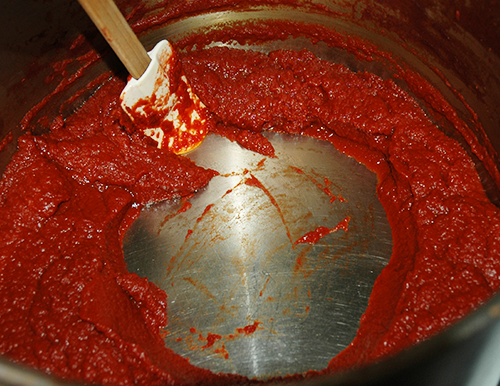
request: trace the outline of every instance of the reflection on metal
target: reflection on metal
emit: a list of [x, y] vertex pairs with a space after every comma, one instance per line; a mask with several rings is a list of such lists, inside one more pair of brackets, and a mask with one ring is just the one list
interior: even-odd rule
[[[218, 136], [210, 135], [189, 157], [199, 165], [217, 170], [220, 174], [204, 189], [188, 200], [155, 204], [145, 209], [127, 232], [124, 242], [125, 258], [130, 271], [148, 278], [168, 293], [168, 323], [164, 337], [167, 346], [190, 359], [190, 363], [219, 372], [231, 372], [263, 378], [325, 368], [329, 360], [349, 344], [353, 339], [376, 277], [389, 260], [392, 248], [391, 232], [384, 211], [376, 195], [376, 176], [354, 160], [340, 153], [328, 143], [305, 137], [295, 137], [269, 133], [268, 137], [276, 150], [277, 158], [268, 158], [244, 149]], [[314, 244], [295, 244], [298, 239], [319, 227], [333, 228], [349, 217], [348, 231], [340, 229], [321, 238]]]

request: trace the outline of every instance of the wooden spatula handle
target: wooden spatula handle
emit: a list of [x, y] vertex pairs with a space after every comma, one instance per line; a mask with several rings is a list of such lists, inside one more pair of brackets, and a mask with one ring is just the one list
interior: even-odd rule
[[112, 0], [78, 0], [81, 5], [97, 27], [132, 76], [137, 80], [142, 75], [150, 63], [150, 59], [145, 49], [136, 36], [116, 5]]

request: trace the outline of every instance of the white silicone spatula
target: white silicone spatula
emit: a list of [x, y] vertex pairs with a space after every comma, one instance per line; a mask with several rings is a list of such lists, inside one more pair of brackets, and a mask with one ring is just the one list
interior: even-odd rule
[[177, 154], [185, 153], [193, 149], [200, 144], [207, 132], [206, 121], [206, 108], [192, 90], [180, 66], [177, 56], [168, 40], [161, 40], [148, 54], [117, 7], [113, 0], [78, 0], [81, 5], [105, 38], [129, 72], [131, 76], [121, 95], [121, 105], [137, 127], [157, 142], [159, 148], [167, 148]]

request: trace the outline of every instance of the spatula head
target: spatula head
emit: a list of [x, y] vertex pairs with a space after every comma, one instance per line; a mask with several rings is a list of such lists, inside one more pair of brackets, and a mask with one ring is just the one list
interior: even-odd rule
[[151, 63], [142, 76], [138, 79], [131, 78], [122, 92], [121, 97], [121, 106], [130, 117], [138, 129], [158, 143], [158, 148], [166, 148], [177, 154], [185, 153], [197, 147], [207, 134], [207, 111], [205, 106], [195, 94], [183, 72], [177, 56], [171, 44], [167, 40], [162, 40], [149, 52]]

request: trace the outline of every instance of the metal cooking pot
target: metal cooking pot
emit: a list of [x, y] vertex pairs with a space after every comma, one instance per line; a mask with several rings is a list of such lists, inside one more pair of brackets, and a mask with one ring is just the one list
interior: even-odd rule
[[[299, 207], [305, 190], [290, 193], [286, 188], [290, 181], [285, 171], [287, 165], [310, 169], [325, 178], [335, 178], [349, 198], [349, 206], [341, 208], [366, 222], [353, 225], [367, 231], [353, 241], [347, 237], [333, 240], [307, 251], [283, 250], [268, 211], [273, 207], [261, 207], [262, 198], [245, 191], [223, 202], [220, 196], [237, 182], [238, 169], [257, 167], [260, 159], [229, 142], [211, 137], [190, 156], [195, 162], [237, 176], [214, 184], [196, 196], [190, 214], [165, 227], [164, 219], [177, 211], [179, 202], [162, 203], [146, 209], [129, 230], [124, 242], [125, 259], [130, 270], [148, 278], [169, 292], [169, 334], [165, 343], [180, 354], [190, 357], [191, 363], [214, 371], [233, 372], [262, 379], [281, 374], [320, 370], [353, 339], [375, 279], [390, 257], [392, 242], [387, 220], [375, 193], [376, 177], [361, 165], [341, 155], [328, 144], [305, 138], [289, 138], [270, 134], [269, 138], [282, 157], [280, 162], [267, 161], [262, 177], [276, 196], [287, 194], [291, 206]], [[366, 1], [318, 2], [326, 7], [323, 13], [294, 7], [237, 4], [193, 12], [186, 16], [176, 14], [175, 7], [167, 7], [173, 18], [141, 34], [142, 42], [149, 48], [162, 37], [175, 40], [193, 31], [227, 26], [231, 22], [272, 18], [321, 24], [370, 41], [407, 63], [432, 82], [465, 118], [470, 113], [449, 89], [457, 89], [477, 114], [493, 147], [500, 152], [500, 59], [500, 9], [490, 9], [485, 1], [471, 6], [468, 2], [426, 1], [387, 1], [381, 2]], [[51, 61], [66, 58], [68, 45], [78, 34], [84, 34], [104, 59], [91, 68], [87, 76], [69, 89], [68, 96], [107, 69], [122, 74], [123, 69], [77, 3], [60, 0], [45, 2], [19, 0], [2, 6], [3, 32], [0, 38], [0, 139], [13, 132], [13, 140], [0, 155], [0, 168], [2, 172], [15, 150], [15, 140], [20, 134], [18, 123], [26, 112], [51, 91], [52, 83], [45, 83]], [[311, 381], [317, 385], [392, 384], [439, 385], [497, 385], [500, 375], [500, 294], [471, 315], [437, 336], [393, 357], [362, 369]], [[191, 330], [226, 334], [258, 320], [273, 320], [272, 334], [262, 333], [225, 343], [232, 358], [229, 362], [212, 352], [197, 350], [185, 343]], [[310, 49], [319, 57], [343, 63], [355, 70], [367, 69], [383, 76], [388, 76], [388, 68], [359, 60], [339, 50], [331, 50], [299, 38], [276, 42], [263, 42], [260, 48], [265, 51], [276, 48]], [[4, 359], [0, 363], [0, 384], [67, 384], [20, 367]], [[206, 205], [218, 201], [220, 213], [237, 208], [233, 217], [213, 217], [199, 234], [191, 235], [191, 248], [181, 248], [187, 230]], [[300, 253], [311, 261], [321, 262], [321, 267], [307, 278], [293, 278], [293, 267], [268, 261], [295, 261]], [[237, 231], [225, 233], [223, 244], [206, 237], [214, 227], [222, 228], [221, 221], [233, 221], [245, 211], [253, 213]], [[327, 216], [335, 223], [337, 212], [306, 188], [314, 218]], [[211, 291], [225, 297], [224, 308], [239, 308], [228, 318], [212, 311], [222, 305], [206, 301], [203, 291]], [[500, 194], [490, 183], [486, 172], [480, 171], [488, 196], [498, 205]], [[171, 250], [182, 251], [174, 256], [181, 262], [171, 268], [183, 276], [168, 276], [162, 269], [173, 257]], [[235, 255], [252, 257], [252, 261], [241, 261], [236, 274], [228, 269], [228, 260]], [[273, 296], [284, 295], [279, 303], [267, 303], [258, 295], [264, 288]], [[65, 109], [67, 114], [89, 97], [87, 92]], [[193, 268], [191, 262], [204, 249], [206, 262]], [[291, 232], [301, 232], [300, 221], [289, 220]], [[241, 232], [258, 243], [241, 242]], [[213, 154], [231, 154], [231, 163]], [[193, 282], [208, 280], [202, 291]], [[63, 96], [50, 102], [55, 105], [64, 101]], [[258, 251], [251, 249], [250, 244], [263, 246]], [[221, 266], [213, 264], [214, 258], [222, 261]], [[294, 209], [297, 220], [302, 215]], [[226, 297], [229, 287], [235, 290]], [[280, 281], [270, 280], [278, 274]], [[128, 12], [125, 1], [121, 8]]]

